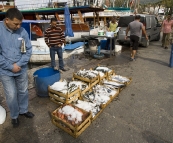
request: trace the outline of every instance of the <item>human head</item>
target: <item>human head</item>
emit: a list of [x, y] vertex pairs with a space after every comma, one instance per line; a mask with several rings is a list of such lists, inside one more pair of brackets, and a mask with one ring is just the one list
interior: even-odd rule
[[21, 27], [22, 19], [23, 21], [23, 16], [21, 12], [16, 8], [12, 8], [8, 9], [5, 15], [5, 23], [7, 27], [11, 30], [16, 30], [20, 28]]
[[111, 20], [112, 23], [115, 23], [116, 21], [116, 17], [114, 15]]
[[57, 23], [57, 19], [55, 18], [51, 18], [51, 27], [54, 28], [56, 27]]
[[135, 20], [139, 20], [140, 22], [140, 17], [142, 16], [139, 15], [135, 15]]
[[171, 14], [168, 14], [167, 17], [168, 20], [172, 19], [171, 18]]

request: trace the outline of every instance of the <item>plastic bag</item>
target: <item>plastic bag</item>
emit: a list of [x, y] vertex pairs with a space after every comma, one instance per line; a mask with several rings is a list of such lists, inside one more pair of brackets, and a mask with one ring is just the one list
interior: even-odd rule
[[6, 116], [6, 111], [0, 104], [0, 124], [3, 124], [5, 122]]

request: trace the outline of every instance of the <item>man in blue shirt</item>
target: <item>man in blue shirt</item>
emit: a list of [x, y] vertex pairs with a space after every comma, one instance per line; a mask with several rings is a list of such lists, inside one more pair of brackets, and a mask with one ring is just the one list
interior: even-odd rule
[[[5, 19], [1, 22], [0, 23], [0, 81], [2, 82], [6, 99], [7, 104], [9, 108], [11, 117], [12, 119], [11, 123], [13, 124], [13, 127], [18, 127], [19, 123], [18, 116], [22, 115], [28, 118], [33, 118], [34, 114], [28, 111], [28, 81], [27, 68], [27, 64], [30, 58], [32, 52], [32, 48], [31, 43], [29, 39], [28, 34], [25, 29], [21, 27], [21, 25], [23, 17], [22, 13], [17, 9], [15, 8], [10, 8], [6, 13]], [[21, 50], [21, 46], [23, 46], [22, 48]]]

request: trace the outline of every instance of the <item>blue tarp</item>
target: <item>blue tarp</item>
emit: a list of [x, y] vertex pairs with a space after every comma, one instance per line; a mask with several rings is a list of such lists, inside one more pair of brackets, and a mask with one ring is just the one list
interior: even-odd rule
[[72, 28], [70, 14], [68, 6], [66, 5], [64, 10], [65, 22], [65, 36], [74, 37], [73, 31]]
[[64, 48], [64, 50], [73, 50], [80, 47], [80, 46], [84, 45], [84, 42], [77, 42], [73, 44], [67, 44]]

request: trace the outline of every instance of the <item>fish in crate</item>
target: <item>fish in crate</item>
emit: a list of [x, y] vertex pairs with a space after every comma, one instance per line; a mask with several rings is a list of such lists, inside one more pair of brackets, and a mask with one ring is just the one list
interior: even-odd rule
[[103, 95], [113, 98], [119, 94], [119, 89], [117, 89], [104, 85], [97, 85], [93, 87], [93, 90], [100, 95], [100, 94]]
[[62, 80], [64, 81], [60, 81], [56, 82], [52, 85], [48, 87], [49, 95], [50, 96], [52, 101], [58, 104], [60, 103], [64, 104], [62, 103], [71, 103], [73, 101], [79, 100], [77, 99], [80, 98], [80, 90], [78, 85], [74, 83], [67, 82], [66, 80]]
[[92, 118], [93, 118], [99, 113], [101, 109], [100, 106], [95, 103], [89, 101], [85, 101], [79, 100], [74, 103], [75, 106], [80, 108], [88, 112], [91, 112], [92, 114]]
[[91, 111], [92, 112], [92, 116], [94, 120], [96, 115], [97, 116], [102, 110], [104, 108], [111, 102], [112, 97], [115, 97], [117, 94], [118, 96], [119, 90], [115, 89], [113, 89], [109, 87], [102, 85], [96, 85], [92, 88], [93, 90], [94, 91], [89, 91], [82, 95], [84, 101], [78, 100], [75, 104], [75, 106], [79, 107], [87, 111]]
[[77, 107], [71, 104], [65, 104], [59, 107], [59, 108], [52, 112], [52, 120], [53, 124], [54, 124], [58, 127], [62, 129], [74, 137], [78, 137], [91, 123], [91, 113]]
[[127, 85], [131, 83], [132, 79], [124, 76], [114, 74], [110, 76], [109, 79], [109, 80], [117, 82], [122, 83]]
[[121, 91], [126, 85], [124, 83], [120, 83], [115, 81], [105, 80], [103, 80], [102, 83], [103, 84], [111, 88], [119, 89]]
[[69, 84], [73, 84], [77, 85], [80, 89], [82, 93], [88, 91], [90, 88], [90, 83], [87, 83], [80, 80], [76, 80], [74, 78], [72, 82], [71, 80]]
[[103, 72], [106, 76], [107, 79], [108, 77], [108, 76], [112, 75], [114, 72], [115, 71], [107, 67], [98, 65], [95, 69], [97, 71]]
[[99, 73], [96, 71], [89, 69], [91, 70], [82, 69], [73, 74], [73, 78], [75, 79], [79, 79], [79, 80], [91, 83], [93, 83], [97, 82], [98, 84], [99, 80]]

